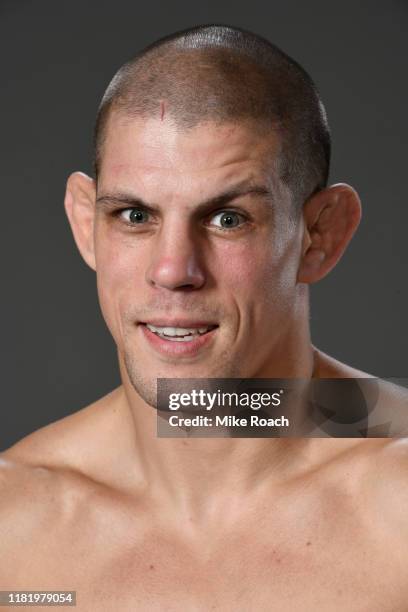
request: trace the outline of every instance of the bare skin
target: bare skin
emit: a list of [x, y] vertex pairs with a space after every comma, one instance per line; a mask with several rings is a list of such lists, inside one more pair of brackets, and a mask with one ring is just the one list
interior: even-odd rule
[[[78, 610], [279, 610], [303, 610], [401, 611], [407, 609], [408, 523], [406, 519], [408, 452], [408, 441], [383, 439], [207, 440], [156, 439], [154, 410], [144, 405], [147, 428], [140, 446], [123, 386], [96, 403], [25, 438], [2, 455], [0, 528], [2, 545], [0, 584], [2, 590], [77, 590]], [[356, 372], [321, 355], [319, 373], [355, 376]]]
[[[358, 224], [360, 209], [356, 193], [347, 185], [336, 185], [307, 201], [301, 219], [295, 223], [288, 213], [289, 194], [275, 182], [271, 198], [243, 192], [220, 210], [237, 210], [246, 220], [241, 229], [230, 234], [219, 228], [219, 211], [201, 205], [251, 178], [251, 186], [264, 180], [267, 146], [245, 126], [202, 126], [185, 135], [175, 132], [167, 115], [157, 122], [117, 121], [107, 136], [99, 185], [83, 175], [73, 174], [68, 183], [66, 206], [76, 241], [85, 261], [96, 271], [102, 312], [118, 348], [122, 386], [90, 406], [35, 432], [2, 454], [0, 474], [0, 537], [1, 543], [0, 590], [77, 590], [77, 610], [246, 611], [250, 610], [392, 612], [408, 610], [407, 490], [408, 444], [404, 439], [161, 439], [156, 436], [156, 412], [148, 403], [158, 375], [327, 378], [367, 376], [312, 349], [308, 326], [307, 284], [318, 281], [336, 264]], [[152, 347], [144, 336], [147, 317], [167, 314], [214, 318], [217, 325], [212, 343], [192, 356], [177, 356]], [[123, 201], [119, 215], [111, 214], [120, 190], [156, 206], [140, 227], [131, 227]], [[383, 388], [385, 402], [398, 401], [388, 387]]]

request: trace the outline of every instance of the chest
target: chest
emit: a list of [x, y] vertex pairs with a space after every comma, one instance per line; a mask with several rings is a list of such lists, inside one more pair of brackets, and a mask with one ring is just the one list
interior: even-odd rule
[[346, 523], [329, 526], [319, 523], [278, 528], [272, 520], [243, 530], [209, 535], [193, 545], [181, 537], [182, 532], [170, 532], [165, 529], [131, 531], [124, 537], [123, 528], [113, 525], [111, 530], [96, 530], [82, 529], [62, 534], [57, 547], [54, 540], [37, 547], [28, 563], [20, 565], [16, 588], [72, 590], [77, 591], [77, 610], [87, 610], [194, 611], [248, 612], [248, 610], [291, 612], [338, 611], [346, 609], [350, 612], [403, 612], [408, 609], [407, 575], [400, 551], [392, 550], [387, 542], [363, 529], [351, 529]]

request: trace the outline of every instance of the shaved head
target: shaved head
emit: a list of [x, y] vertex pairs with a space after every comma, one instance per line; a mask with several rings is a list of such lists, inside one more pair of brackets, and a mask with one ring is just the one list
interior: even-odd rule
[[95, 173], [97, 179], [103, 153], [107, 121], [112, 113], [130, 117], [154, 117], [163, 119], [169, 115], [180, 130], [188, 130], [206, 122], [212, 122], [217, 124], [246, 122], [261, 135], [273, 132], [278, 134], [280, 147], [277, 163], [278, 177], [290, 188], [295, 204], [301, 206], [310, 195], [327, 185], [330, 157], [330, 136], [325, 112], [314, 83], [302, 67], [266, 39], [241, 29], [217, 25], [189, 29], [166, 37], [145, 48], [119, 70], [108, 87], [99, 108], [95, 130]]

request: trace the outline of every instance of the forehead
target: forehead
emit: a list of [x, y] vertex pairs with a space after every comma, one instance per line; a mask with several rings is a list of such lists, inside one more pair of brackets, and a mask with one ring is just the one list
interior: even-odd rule
[[217, 186], [244, 180], [274, 180], [276, 176], [276, 164], [279, 153], [279, 136], [274, 132], [262, 133], [258, 126], [248, 122], [217, 124], [213, 122], [206, 122], [187, 130], [179, 128], [170, 116], [163, 118], [131, 118], [113, 113], [107, 124], [101, 159], [98, 187], [107, 188], [131, 188], [163, 190], [166, 186], [170, 188], [206, 189], [212, 185]]

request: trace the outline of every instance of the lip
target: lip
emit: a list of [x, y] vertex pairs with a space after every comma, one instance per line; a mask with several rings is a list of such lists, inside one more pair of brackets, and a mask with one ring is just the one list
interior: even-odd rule
[[158, 327], [163, 327], [194, 328], [192, 329], [203, 327], [215, 326], [216, 324], [212, 322], [191, 320], [178, 318], [179, 319], [151, 319], [147, 321], [139, 322], [144, 325], [149, 324]]
[[[186, 342], [181, 342], [173, 341], [162, 338], [148, 329], [147, 325], [140, 323], [139, 328], [144, 338], [155, 351], [164, 356], [173, 357], [195, 357], [204, 349], [209, 347], [214, 340], [215, 335], [218, 329], [218, 326], [190, 341]], [[183, 321], [179, 320], [171, 322], [160, 320], [160, 324], [157, 319], [157, 322], [147, 322], [150, 324], [160, 326], [193, 328], [209, 326], [209, 324], [200, 322]]]

